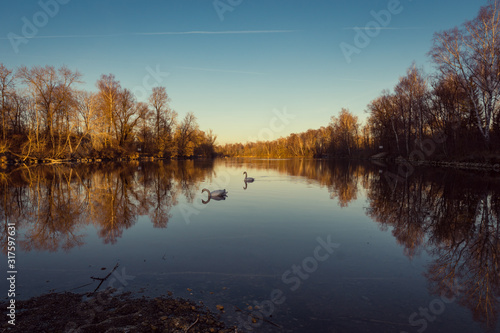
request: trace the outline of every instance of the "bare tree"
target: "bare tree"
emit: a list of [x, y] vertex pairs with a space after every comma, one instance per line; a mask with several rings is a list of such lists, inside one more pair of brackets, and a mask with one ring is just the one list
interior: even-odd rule
[[389, 93], [386, 89], [382, 94], [382, 95], [371, 102], [368, 106], [368, 112], [371, 114], [368, 122], [372, 136], [377, 139], [377, 144], [386, 147], [385, 149], [391, 150], [391, 146], [395, 141], [397, 153], [401, 154], [400, 142], [401, 128], [402, 126], [401, 115], [399, 114], [395, 96]]
[[338, 117], [332, 117], [330, 125], [333, 129], [333, 135], [337, 137], [340, 144], [341, 150], [347, 151], [348, 155], [351, 156], [353, 148], [357, 148], [357, 139], [359, 128], [358, 118], [350, 113], [348, 109], [342, 108], [342, 109]]
[[149, 102], [153, 110], [153, 119], [154, 137], [156, 145], [157, 154], [163, 155], [172, 143], [172, 136], [177, 114], [169, 106], [170, 99], [166, 91], [166, 87], [154, 87], [151, 95], [149, 98]]
[[9, 106], [8, 103], [8, 99], [10, 99], [14, 93], [14, 81], [15, 77], [12, 70], [7, 69], [4, 65], [0, 63], [0, 85], [1, 111], [2, 133], [2, 139], [5, 143], [7, 131], [7, 122]]
[[429, 109], [429, 126], [432, 131], [438, 131], [445, 134], [447, 139], [443, 144], [442, 148], [444, 153], [448, 154], [451, 150], [454, 154], [463, 152], [464, 148], [472, 145], [477, 147], [478, 141], [481, 145], [482, 139], [478, 133], [474, 112], [471, 112], [469, 98], [459, 82], [458, 78], [452, 75], [441, 75], [436, 76], [432, 83], [431, 106]]
[[[58, 131], [64, 127], [67, 131], [70, 126], [70, 117], [74, 103], [74, 96], [72, 86], [76, 83], [80, 83], [81, 74], [77, 71], [72, 71], [63, 66], [58, 71], [52, 66], [48, 66], [42, 67], [36, 66], [29, 69], [24, 66], [18, 70], [17, 74], [21, 79], [30, 89], [36, 104], [36, 114], [37, 118], [36, 137], [39, 144], [40, 132], [39, 123], [45, 126], [45, 136], [51, 149], [50, 156], [56, 157], [63, 152], [61, 137]], [[69, 144], [68, 139], [64, 143]], [[38, 119], [39, 113], [41, 117]]]
[[425, 117], [427, 113], [426, 98], [428, 93], [426, 80], [420, 70], [413, 64], [407, 71], [406, 76], [401, 77], [395, 88], [395, 95], [397, 99], [404, 126], [404, 135], [405, 139], [406, 155], [409, 155], [412, 148], [410, 145], [416, 137], [421, 149], [423, 138]]
[[151, 144], [152, 144], [151, 140], [152, 132], [150, 128], [151, 120], [153, 115], [147, 103], [142, 102], [138, 102], [136, 107], [138, 115], [138, 120], [137, 127], [138, 125], [137, 136], [138, 142], [140, 146], [142, 153], [151, 153]]
[[433, 47], [429, 53], [435, 63], [443, 74], [455, 76], [470, 99], [472, 107], [476, 117], [477, 125], [487, 147], [489, 147], [490, 139], [490, 132], [493, 118], [498, 111], [498, 104], [500, 96], [500, 73], [499, 68], [500, 60], [499, 45], [500, 19], [499, 4], [497, 0], [490, 0], [488, 4], [480, 9], [479, 13], [475, 19], [466, 22], [463, 26], [454, 28], [434, 35]]
[[198, 125], [196, 121], [196, 118], [192, 112], [189, 112], [178, 126], [175, 139], [176, 139], [177, 153], [178, 156], [189, 156], [192, 154], [194, 145], [196, 141], [196, 138], [198, 130]]
[[206, 157], [213, 157], [215, 153], [215, 143], [217, 136], [217, 134], [216, 136], [210, 128], [207, 132], [201, 131], [199, 131], [197, 146], [195, 150], [195, 154], [200, 155], [202, 155]]
[[10, 123], [9, 127], [14, 135], [19, 134], [25, 131], [26, 127], [27, 117], [27, 111], [29, 104], [29, 98], [20, 93], [16, 91], [12, 91], [14, 92], [10, 95], [8, 109], [9, 107], [9, 121]]
[[127, 89], [122, 89], [119, 93], [117, 101], [117, 105], [113, 123], [115, 131], [116, 138], [118, 142], [119, 146], [124, 146], [124, 144], [132, 138], [133, 130], [139, 119], [136, 106], [136, 101], [134, 96], [131, 91]]
[[109, 140], [106, 124], [102, 121], [103, 117], [102, 111], [99, 107], [99, 94], [85, 91], [80, 91], [77, 96], [78, 98], [78, 111], [79, 115], [78, 126], [78, 130], [80, 134], [80, 139], [77, 145], [77, 149], [81, 142], [90, 142], [90, 147], [83, 152], [85, 154], [89, 154], [91, 150], [100, 150], [105, 142]]
[[112, 134], [112, 128], [114, 124], [115, 120], [114, 118], [116, 111], [119, 95], [121, 88], [120, 84], [112, 73], [108, 75], [102, 75], [100, 79], [97, 81], [96, 85], [99, 90], [98, 97], [101, 110], [103, 116], [102, 120], [107, 130], [108, 134], [108, 138], [105, 142], [105, 145], [110, 145], [109, 139]]

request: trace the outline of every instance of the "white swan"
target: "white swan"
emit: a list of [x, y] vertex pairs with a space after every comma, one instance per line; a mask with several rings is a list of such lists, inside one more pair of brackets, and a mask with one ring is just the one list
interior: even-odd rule
[[253, 182], [255, 179], [251, 177], [247, 177], [247, 173], [246, 171], [242, 173], [245, 175], [244, 181], [247, 182]]
[[202, 201], [204, 204], [208, 203], [211, 199], [218, 200], [225, 200], [225, 196], [226, 197], [228, 192], [224, 189], [225, 190], [216, 190], [211, 192], [207, 189], [205, 187], [202, 191], [202, 193], [206, 191], [207, 193], [208, 191], [208, 200], [206, 201], [202, 199]]

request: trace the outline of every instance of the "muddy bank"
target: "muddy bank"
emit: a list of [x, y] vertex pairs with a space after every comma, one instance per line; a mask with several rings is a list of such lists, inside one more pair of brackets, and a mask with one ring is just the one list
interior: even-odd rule
[[[15, 325], [11, 325], [5, 319], [0, 327], [2, 332], [45, 332], [49, 333], [64, 332], [80, 333], [91, 332], [190, 332], [212, 332], [227, 333], [236, 331], [235, 327], [227, 327], [221, 320], [219, 314], [213, 313], [201, 304], [196, 304], [188, 300], [166, 296], [151, 298], [133, 298], [130, 292], [114, 296], [111, 289], [88, 297], [84, 294], [66, 293], [53, 293], [40, 296], [24, 301], [16, 301], [16, 310]], [[0, 303], [4, 313], [4, 318], [8, 318], [5, 314], [8, 303]]]

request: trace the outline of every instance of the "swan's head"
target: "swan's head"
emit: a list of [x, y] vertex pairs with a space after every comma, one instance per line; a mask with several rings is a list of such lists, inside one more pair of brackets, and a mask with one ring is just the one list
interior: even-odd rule
[[246, 176], [247, 176], [247, 172], [245, 171], [242, 173]]

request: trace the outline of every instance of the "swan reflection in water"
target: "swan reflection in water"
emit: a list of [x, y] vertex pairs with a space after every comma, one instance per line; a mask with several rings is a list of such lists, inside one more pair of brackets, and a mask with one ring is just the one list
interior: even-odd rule
[[202, 203], [205, 204], [206, 204], [212, 200], [212, 199], [218, 201], [223, 200], [227, 197], [227, 193], [228, 193], [225, 189], [223, 190], [216, 190], [211, 192], [207, 189], [205, 187], [202, 191], [202, 193], [206, 191], [208, 194], [208, 200], [206, 201], [202, 199]]
[[245, 184], [243, 188], [245, 191], [247, 189], [247, 185], [248, 183], [252, 183], [254, 181], [246, 182], [248, 181], [244, 181], [244, 185]]

